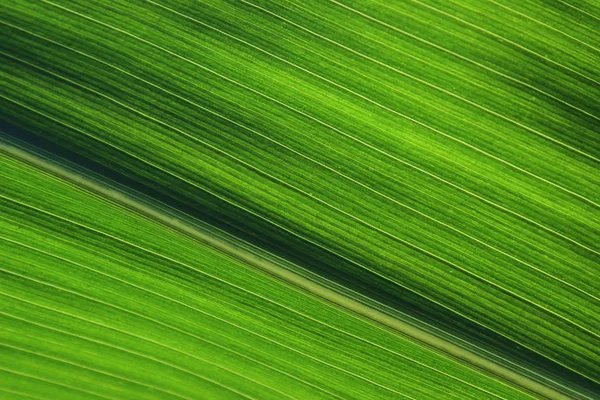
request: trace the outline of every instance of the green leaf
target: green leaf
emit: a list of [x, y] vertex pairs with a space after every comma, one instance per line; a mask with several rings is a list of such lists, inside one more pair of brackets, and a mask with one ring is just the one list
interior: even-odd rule
[[[0, 5], [1, 111], [5, 131], [29, 142], [24, 152], [7, 143], [2, 156], [2, 236], [3, 350], [4, 392], [42, 397], [183, 398], [493, 398], [596, 398], [600, 390], [600, 278], [600, 169], [600, 75], [599, 7], [593, 2], [486, 1], [254, 0], [14, 1]], [[38, 156], [31, 144], [44, 147], [55, 155]]]

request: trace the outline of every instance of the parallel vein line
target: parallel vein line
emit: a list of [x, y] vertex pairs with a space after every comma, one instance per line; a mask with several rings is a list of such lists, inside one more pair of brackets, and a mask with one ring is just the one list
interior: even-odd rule
[[[600, 334], [595, 332], [576, 323], [556, 312], [551, 310], [508, 289], [446, 259], [430, 251], [387, 231], [340, 208], [323, 200], [319, 197], [273, 175], [243, 160], [238, 157], [188, 133], [176, 127], [162, 121], [132, 107], [107, 95], [86, 87], [75, 82], [61, 77], [63, 79], [105, 98], [110, 101], [141, 116], [157, 123], [169, 129], [179, 133], [253, 170], [260, 174], [269, 178], [299, 193], [316, 201], [333, 210], [350, 218], [363, 225], [428, 256], [444, 263], [510, 295], [532, 305], [569, 323], [583, 331], [600, 338]], [[47, 72], [60, 77], [58, 74], [45, 70]], [[38, 68], [40, 68], [32, 64], [25, 62], [25, 63]]]
[[[324, 164], [321, 166], [352, 181], [352, 178], [345, 175], [321, 162], [315, 160], [292, 148], [271, 138], [266, 135], [244, 125], [213, 110], [198, 104], [186, 98], [160, 86], [137, 76], [132, 73], [98, 58], [45, 37], [31, 32], [25, 29], [5, 23], [5, 24], [26, 33], [64, 48], [68, 50], [94, 60], [144, 83], [184, 101], [198, 108], [260, 136], [310, 161], [320, 165]], [[419, 191], [423, 196], [432, 197], [429, 193], [418, 188], [419, 187], [410, 186], [412, 190]], [[442, 203], [449, 207], [454, 208], [453, 204], [447, 203], [435, 196], [435, 201]], [[335, 153], [340, 152], [326, 143], [320, 143]], [[540, 249], [536, 243], [527, 242], [531, 247]], [[378, 170], [377, 171], [392, 180], [395, 178]], [[191, 85], [195, 84], [191, 79], [182, 78]], [[566, 282], [566, 284], [580, 291], [576, 286]], [[240, 103], [239, 107], [250, 110], [244, 105]], [[217, 97], [225, 99], [223, 96], [213, 93]], [[449, 226], [448, 228], [461, 232], [455, 228]], [[292, 130], [289, 126], [282, 124], [286, 128]], [[356, 184], [367, 186], [359, 182]], [[480, 221], [483, 222], [480, 218], [474, 217]], [[427, 218], [431, 219], [433, 218], [423, 215]], [[488, 247], [489, 245], [480, 242]], [[399, 205], [404, 206], [399, 201]], [[507, 255], [512, 258], [515, 256]], [[417, 209], [415, 212], [420, 213]], [[396, 202], [398, 200], [390, 200]], [[355, 161], [360, 163], [360, 160]], [[364, 165], [368, 168], [370, 166]], [[474, 238], [473, 240], [479, 240]]]
[[43, 382], [48, 383], [55, 385], [64, 387], [75, 391], [84, 393], [88, 396], [92, 396], [105, 399], [112, 400], [121, 400], [114, 398], [108, 397], [95, 393], [90, 392], [86, 390], [72, 386], [66, 384], [61, 382], [61, 383], [29, 374], [9, 368], [3, 365], [0, 365], [0, 371], [4, 371], [12, 374]]
[[[533, 177], [581, 199], [600, 209], [600, 205], [589, 199], [575, 192], [535, 174], [523, 168], [518, 166], [455, 137], [437, 129], [409, 116], [399, 112], [329, 79], [291, 62], [247, 41], [237, 37], [194, 18], [186, 15], [150, 0], [146, 1], [192, 21], [202, 25], [240, 42], [282, 62], [324, 81], [375, 105], [378, 107], [401, 117], [474, 150], [521, 172]], [[302, 29], [348, 50], [397, 73], [434, 88], [473, 105], [478, 108], [511, 122], [527, 130], [536, 132], [544, 136], [545, 135], [535, 130], [509, 118], [501, 115], [496, 112], [421, 79], [406, 73], [386, 64], [355, 51], [343, 45], [322, 36], [303, 27]], [[293, 22], [273, 14], [286, 22], [296, 26], [300, 26]], [[226, 57], [235, 62], [240, 62], [230, 57]], [[417, 98], [410, 94], [406, 94], [407, 97]], [[266, 12], [272, 13], [259, 7], [257, 7]], [[428, 105], [433, 108], [437, 108], [436, 106]], [[321, 57], [328, 59], [326, 55]], [[262, 74], [266, 73], [254, 70]], [[568, 146], [560, 142], [561, 145]]]
[[336, 0], [329, 0], [329, 1], [358, 15], [394, 31], [423, 43], [467, 62], [518, 84], [526, 87], [555, 100], [571, 108], [596, 119], [600, 118], [576, 106], [571, 104], [564, 100], [549, 93], [526, 82], [520, 80], [479, 62], [471, 59], [461, 54], [434, 43], [396, 27], [344, 4]]
[[[565, 235], [491, 201], [480, 196], [461, 187], [409, 163], [401, 159], [340, 130], [312, 116], [294, 108], [278, 100], [268, 96], [206, 67], [192, 60], [186, 58], [171, 51], [121, 29], [97, 20], [46, 0], [40, 0], [69, 12], [124, 34], [142, 42], [146, 43], [176, 57], [195, 65], [224, 79], [271, 100], [281, 105], [305, 116], [349, 138], [397, 161], [412, 167], [456, 188], [500, 209], [510, 213], [522, 219], [575, 244], [587, 250], [600, 255], [600, 251], [595, 250]], [[165, 123], [145, 114], [141, 113], [146, 117], [164, 125]], [[103, 97], [110, 99], [111, 98], [92, 89], [86, 88]], [[116, 100], [112, 99], [112, 101], [126, 108], [132, 109]], [[186, 136], [190, 136], [175, 128], [170, 128], [176, 130]], [[192, 136], [192, 140], [199, 141], [199, 139]], [[223, 152], [220, 149], [214, 148], [217, 152]], [[48, 73], [56, 75], [55, 73], [46, 70]], [[69, 80], [71, 82], [81, 86], [81, 85]], [[12, 58], [16, 58], [10, 55], [7, 55]], [[44, 68], [37, 67], [39, 70]], [[244, 163], [241, 159], [239, 162]]]
[[563, 4], [580, 12], [590, 17], [599, 21], [600, 21], [600, 18], [582, 9], [571, 4], [566, 1], [562, 0], [556, 0]]
[[[402, 288], [418, 295], [437, 305], [450, 311], [482, 327], [510, 340], [515, 340], [502, 333], [445, 304], [441, 303], [433, 298], [412, 288], [402, 284], [381, 273], [366, 266], [318, 243], [271, 220], [259, 214], [232, 200], [199, 185], [182, 176], [167, 170], [155, 164], [151, 161], [139, 157], [106, 141], [56, 118], [10, 98], [0, 94], [1, 97], [28, 110], [46, 118], [67, 128], [92, 138], [98, 142], [115, 149], [115, 150], [146, 164], [171, 176], [178, 180], [209, 194], [260, 219], [281, 229], [286, 232], [295, 236], [330, 253], [371, 273], [378, 277]], [[536, 353], [541, 354], [536, 350], [525, 344], [516, 341], [519, 345]], [[551, 359], [566, 368], [572, 369], [553, 359]], [[170, 222], [160, 219], [168, 224], [172, 224], [176, 222]]]
[[[223, 280], [189, 265], [176, 261], [187, 268], [224, 283], [236, 289], [241, 290], [247, 293], [307, 319], [373, 346], [381, 349], [395, 356], [399, 357], [470, 386], [494, 396], [499, 397], [498, 395], [494, 394], [435, 368], [390, 349], [364, 338], [328, 324], [320, 320], [258, 294]], [[228, 324], [237, 327], [237, 325], [200, 309], [182, 302], [127, 281], [67, 259], [57, 255], [18, 242], [11, 239], [0, 237], [2, 239], [41, 253], [73, 264], [147, 292], [170, 301]], [[108, 234], [53, 214], [49, 212], [33, 208], [38, 211], [66, 221], [73, 224], [114, 239], [114, 237]], [[233, 307], [239, 308], [234, 304], [219, 299], [217, 300]], [[243, 330], [258, 336], [263, 336], [245, 328]], [[295, 292], [305, 295], [305, 293], [293, 288]], [[161, 257], [167, 259], [167, 256], [156, 254]], [[176, 283], [177, 285], [187, 287], [189, 286]], [[137, 248], [139, 247], [126, 242], [126, 243]], [[0, 218], [12, 221], [8, 218], [0, 217]], [[214, 298], [209, 293], [205, 295]], [[141, 248], [144, 251], [149, 252], [147, 249]], [[112, 258], [109, 254], [104, 256]], [[295, 334], [303, 334], [300, 332], [295, 332]], [[210, 342], [215, 345], [220, 347], [220, 345]], [[318, 300], [322, 303], [322, 298]], [[359, 354], [357, 357], [362, 358]], [[27, 207], [34, 207], [27, 205]]]
[[[400, 74], [444, 93], [522, 128], [528, 131], [600, 163], [600, 159], [597, 158], [530, 127], [470, 100], [438, 86], [393, 67], [385, 63], [375, 59], [317, 33], [271, 11], [244, 0], [240, 1], [263, 11], [305, 31], [315, 36], [327, 41], [363, 58], [382, 66], [396, 73]], [[426, 124], [419, 120], [399, 112], [345, 87], [330, 80], [322, 77], [305, 69], [261, 49], [260, 50], [310, 74], [318, 77], [373, 104], [389, 112], [393, 113], [434, 132], [459, 143], [485, 155], [512, 167], [536, 177], [538, 176], [527, 171], [462, 140]], [[243, 42], [257, 49], [259, 48], [246, 42]], [[554, 184], [556, 186], [564, 190], [561, 186]], [[241, 41], [233, 36], [228, 34], [231, 37]], [[592, 203], [598, 207], [600, 207], [598, 204]]]
[[[17, 346], [0, 341], [0, 346], [6, 347], [25, 353], [35, 355], [35, 356], [51, 360], [61, 363], [69, 365], [103, 375], [109, 376], [116, 379], [137, 384], [141, 386], [147, 387], [179, 398], [191, 400], [191, 398], [179, 395], [173, 392], [168, 391], [156, 387], [114, 374], [104, 371], [89, 367], [89, 366], [66, 360], [62, 358], [50, 356], [49, 355], [36, 352]], [[23, 332], [3, 327], [1, 329], [11, 332], [17, 335], [23, 335]], [[59, 343], [37, 338], [37, 340], [42, 340], [57, 345], [64, 346], [64, 343]], [[1, 311], [0, 314], [9, 315]]]
[[563, 35], [568, 38], [586, 46], [596, 51], [596, 52], [600, 52], [600, 49], [563, 31], [548, 24], [532, 17], [526, 14], [516, 10], [497, 1], [493, 0], [487, 0], [490, 2], [498, 6], [523, 17]]
[[[158, 341], [141, 336], [134, 333], [130, 332], [76, 315], [69, 312], [51, 307], [46, 305], [42, 305], [30, 300], [16, 296], [8, 292], [0, 291], [0, 294], [38, 307], [46, 309], [99, 326], [145, 341], [149, 342], [173, 352], [189, 357], [232, 373], [259, 385], [264, 386], [264, 385], [212, 362], [170, 346]], [[94, 298], [72, 290], [6, 269], [0, 267], [0, 272], [7, 274], [45, 286], [53, 288], [60, 292], [64, 292], [119, 310], [153, 322], [174, 330], [182, 332], [181, 330], [118, 306]], [[177, 365], [169, 363], [160, 359], [139, 353], [107, 343], [103, 343], [104, 345], [118, 349], [122, 351], [137, 355], [143, 358], [149, 359], [177, 370], [181, 371], [194, 377], [214, 384], [247, 399], [256, 400], [248, 395], [217, 381]], [[0, 236], [0, 239], [18, 244], [20, 243]]]
[[[199, 340], [203, 340], [202, 339], [188, 332], [137, 313], [126, 309], [65, 288], [0, 268], [0, 271], [14, 275], [24, 279], [30, 280], [42, 285], [48, 286], [58, 290], [66, 292], [111, 307], [174, 330]], [[156, 341], [94, 321], [75, 315], [65, 311], [61, 311], [13, 296], [3, 292], [0, 293], [19, 300], [45, 308], [104, 327], [159, 345], [177, 353], [191, 357], [210, 364], [215, 364], [193, 355]], [[383, 389], [410, 399], [415, 400], [411, 397], [386, 386], [334, 365], [318, 359], [305, 353], [301, 353], [296, 350], [296, 352], [330, 367], [336, 369], [361, 380]], [[177, 366], [176, 368], [209, 381], [251, 400], [252, 398], [232, 388], [230, 388], [218, 382], [202, 376]], [[260, 383], [223, 367], [219, 367], [225, 370], [261, 385]], [[279, 343], [282, 346], [288, 348], [287, 346]], [[278, 343], [272, 340], [273, 343]]]
[[15, 390], [6, 388], [7, 387], [0, 387], [0, 392], [8, 393], [13, 394], [20, 396], [37, 400], [47, 400], [47, 398], [44, 398], [36, 396]]
[[[579, 76], [599, 86], [600, 82], [572, 68], [551, 59], [528, 48], [516, 42], [478, 26], [479, 25], [474, 24], [428, 5], [421, 3], [421, 4], [450, 18], [458, 21], [497, 39], [507, 43], [539, 58], [549, 62], [561, 68]], [[380, 2], [376, 0], [371, 0], [379, 4], [400, 13], [399, 10], [386, 4]], [[415, 1], [417, 0], [410, 0]]]
[[457, 228], [440, 220], [430, 216], [383, 193], [355, 179], [340, 172], [335, 169], [292, 148], [271, 138], [268, 136], [207, 108], [197, 104], [186, 98], [136, 76], [136, 75], [79, 51], [68, 48], [71, 50], [100, 62], [132, 77], [180, 99], [196, 107], [212, 114], [266, 139], [279, 146], [309, 161], [322, 167], [351, 182], [368, 190], [385, 199], [411, 211], [423, 217], [448, 228], [455, 232], [489, 248], [529, 268], [541, 273], [586, 295], [599, 302], [600, 299], [592, 294], [531, 264], [524, 261]]
[[[112, 275], [84, 265], [57, 255], [5, 237], [0, 236], [0, 239], [28, 249], [57, 259], [74, 265], [125, 284], [180, 305], [196, 312], [201, 313], [209, 317], [237, 328], [241, 329], [239, 326], [232, 322], [195, 307], [146, 288], [116, 277]], [[321, 387], [312, 384], [281, 370], [263, 363], [253, 358], [209, 340], [192, 335], [196, 339], [213, 345], [233, 354], [240, 356], [258, 364], [290, 377], [293, 379], [337, 398], [338, 396]], [[264, 298], [248, 290], [244, 290], [240, 287], [186, 264], [173, 260], [171, 260], [193, 271], [200, 273], [217, 281], [252, 295], [268, 301], [280, 307], [285, 308], [300, 315], [305, 316], [296, 311]], [[107, 237], [114, 238], [110, 235], [41, 210], [36, 210], [68, 222]], [[128, 242], [123, 242], [127, 245], [160, 257], [164, 259], [170, 260], [168, 257], [150, 252], [146, 249], [134, 245]], [[235, 307], [235, 305], [226, 301], [217, 298], [207, 293], [202, 296], [212, 298], [229, 306]], [[169, 278], [161, 277], [159, 279], [166, 279], [181, 287], [185, 287], [194, 290], [191, 286], [181, 284]], [[251, 330], [243, 328], [243, 330], [265, 340], [263, 336]], [[222, 333], [215, 332], [217, 335], [224, 336]], [[238, 340], [227, 337], [229, 340], [236, 341]], [[10, 221], [12, 220], [1, 217], [0, 218]], [[111, 258], [109, 254], [104, 256]], [[288, 397], [288, 394], [281, 394]]]

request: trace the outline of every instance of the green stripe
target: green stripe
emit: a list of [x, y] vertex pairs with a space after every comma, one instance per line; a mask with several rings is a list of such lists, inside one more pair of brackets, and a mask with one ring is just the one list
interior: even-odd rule
[[[600, 100], [598, 9], [592, 2], [484, 1], [261, 1], [257, 0], [59, 1], [34, 0], [2, 4], [1, 27], [2, 119], [61, 145], [155, 189], [249, 240], [342, 286], [420, 320], [475, 346], [533, 369], [543, 359], [539, 372], [551, 379], [562, 372], [592, 388], [598, 385], [599, 336], [600, 186], [598, 135]], [[28, 209], [15, 222], [34, 212]]]

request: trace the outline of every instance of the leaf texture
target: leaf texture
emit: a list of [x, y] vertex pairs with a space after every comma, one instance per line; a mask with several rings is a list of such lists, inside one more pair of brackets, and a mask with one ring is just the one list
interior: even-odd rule
[[[600, 333], [600, 214], [600, 102], [600, 8], [593, 2], [488, 1], [254, 0], [16, 1], [1, 4], [2, 117], [8, 124], [100, 164], [160, 194], [164, 201], [361, 295], [413, 317], [490, 356], [591, 396], [599, 389]], [[108, 338], [107, 322], [136, 327], [136, 334], [154, 335], [149, 342], [120, 333], [113, 345], [166, 357], [173, 382], [187, 382], [184, 386], [144, 387], [148, 396], [162, 396], [157, 390], [185, 397], [204, 391], [210, 399], [242, 394], [250, 397], [435, 398], [519, 398], [527, 395], [354, 317], [183, 237], [68, 184], [7, 158], [2, 168], [7, 267], [3, 285], [12, 290], [6, 304], [20, 309], [6, 318], [31, 317], [2, 325], [14, 333], [34, 328], [49, 344], [22, 341], [8, 352], [30, 351], [47, 361], [23, 359], [22, 374], [30, 360], [50, 375], [58, 361], [39, 355], [43, 348], [54, 351], [55, 326], [78, 326], [94, 315]], [[91, 262], [114, 273], [130, 273], [163, 294], [183, 296], [180, 305], [137, 289], [130, 293], [85, 269]], [[190, 353], [206, 329], [230, 331], [240, 347], [234, 356], [202, 343], [203, 362]], [[284, 348], [208, 319], [183, 305], [204, 304], [213, 312], [236, 315], [238, 327], [257, 330], [267, 339], [286, 341]], [[276, 296], [289, 310], [204, 278], [195, 270], [223, 274], [242, 289]], [[108, 376], [89, 370], [76, 387], [92, 389]], [[308, 307], [319, 321], [337, 321], [326, 329], [293, 313]], [[71, 347], [100, 351], [82, 331]], [[283, 373], [271, 374], [269, 353], [281, 358]], [[169, 276], [173, 284], [138, 275], [140, 270]], [[444, 373], [437, 373], [400, 357], [415, 351], [414, 359]], [[111, 300], [137, 315], [115, 309], [95, 299]], [[129, 353], [111, 373], [138, 359]], [[149, 360], [145, 378], [163, 368]], [[138, 377], [128, 376], [132, 399]], [[343, 327], [360, 338], [351, 338], [335, 329]], [[92, 319], [80, 329], [98, 330]], [[61, 364], [66, 377], [75, 364]], [[191, 381], [188, 369], [205, 378]], [[198, 332], [192, 337], [169, 327]], [[63, 290], [85, 291], [91, 298]], [[430, 393], [424, 379], [435, 380]], [[337, 352], [335, 342], [344, 343], [344, 351]]]

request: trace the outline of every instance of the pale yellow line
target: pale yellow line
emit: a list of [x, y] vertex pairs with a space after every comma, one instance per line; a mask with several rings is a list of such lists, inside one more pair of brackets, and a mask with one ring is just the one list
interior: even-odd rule
[[527, 377], [410, 324], [393, 317], [293, 272], [268, 260], [218, 237], [201, 231], [189, 223], [156, 209], [117, 190], [86, 177], [4, 141], [0, 140], [0, 151], [10, 155], [110, 199], [204, 243], [319, 297], [403, 334], [488, 372], [545, 398], [553, 400], [567, 400], [571, 398], [541, 383]]

